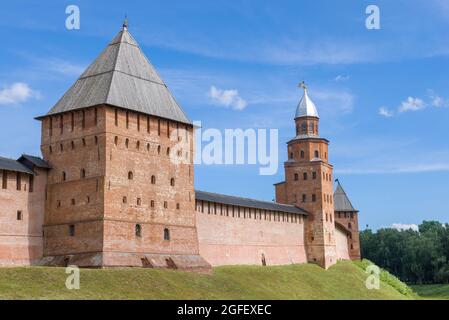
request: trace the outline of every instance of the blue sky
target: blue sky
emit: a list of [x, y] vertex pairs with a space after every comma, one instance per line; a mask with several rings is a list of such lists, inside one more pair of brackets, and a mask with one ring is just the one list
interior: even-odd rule
[[[0, 15], [2, 42], [0, 56], [0, 156], [16, 157], [22, 153], [39, 154], [40, 126], [32, 117], [46, 113], [119, 30], [125, 13], [129, 18], [131, 32], [192, 120], [201, 120], [203, 128], [279, 128], [280, 162], [286, 159], [285, 143], [294, 135], [293, 115], [302, 92], [296, 87], [300, 80], [307, 80], [310, 95], [317, 106], [321, 117], [320, 134], [330, 140], [330, 159], [339, 178], [354, 204], [360, 211], [360, 225], [378, 228], [396, 223], [414, 224], [431, 219], [449, 222], [449, 63], [449, 2], [441, 0], [413, 1], [198, 1], [16, 1], [2, 4]], [[269, 200], [274, 196], [273, 183], [284, 180], [281, 163], [279, 173], [273, 176], [260, 176], [258, 166], [196, 166], [196, 184], [197, 189]], [[66, 6], [72, 4], [79, 6], [81, 13], [81, 29], [68, 31], [65, 27]], [[365, 29], [365, 9], [371, 3], [380, 7], [381, 30]], [[212, 85], [221, 90], [235, 90], [234, 95], [244, 103], [227, 105], [209, 95]]]

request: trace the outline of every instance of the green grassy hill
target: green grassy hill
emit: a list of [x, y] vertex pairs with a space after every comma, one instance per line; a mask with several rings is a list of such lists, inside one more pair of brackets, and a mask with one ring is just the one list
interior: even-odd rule
[[402, 290], [406, 286], [401, 283], [397, 285], [396, 281], [382, 281], [380, 290], [369, 290], [364, 286], [367, 275], [364, 271], [365, 263], [341, 262], [326, 271], [317, 266], [310, 264], [273, 267], [249, 266], [231, 266], [214, 268], [213, 274], [209, 275], [175, 271], [147, 269], [82, 269], [80, 278], [81, 282], [81, 290], [68, 290], [65, 286], [66, 276], [64, 268], [30, 267], [0, 269], [0, 299], [409, 299], [415, 296], [408, 290]]
[[421, 298], [426, 299], [449, 300], [449, 284], [433, 284], [431, 285], [413, 285], [412, 287], [413, 289]]

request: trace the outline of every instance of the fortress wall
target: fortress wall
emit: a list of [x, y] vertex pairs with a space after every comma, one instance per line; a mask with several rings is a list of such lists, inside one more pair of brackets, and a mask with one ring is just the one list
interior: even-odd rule
[[267, 265], [280, 265], [307, 262], [304, 244], [304, 224], [303, 217], [298, 215], [247, 208], [230, 206], [212, 203], [197, 201], [197, 225], [200, 255], [213, 266], [226, 265], [237, 265], [241, 264], [262, 265], [263, 254]]
[[[21, 177], [20, 182], [21, 190], [17, 190], [17, 172], [5, 171], [0, 171], [0, 177], [3, 177], [3, 172], [7, 172], [7, 183], [5, 189], [1, 184], [0, 195], [0, 266], [8, 266], [29, 265], [37, 263], [42, 256], [43, 245], [42, 236], [42, 227], [44, 212], [46, 173], [44, 170], [36, 169], [37, 175], [34, 176], [32, 191], [30, 193], [30, 174], [19, 173]], [[20, 212], [20, 221], [17, 213]]]
[[358, 222], [358, 212], [354, 211], [351, 212], [337, 211], [335, 213], [335, 220], [347, 228], [350, 233], [347, 238], [349, 254], [351, 260], [361, 260], [360, 247], [359, 231]]
[[349, 254], [348, 243], [347, 234], [343, 232], [337, 228], [335, 228], [335, 237], [337, 252], [337, 259], [340, 260], [348, 260], [350, 259]]

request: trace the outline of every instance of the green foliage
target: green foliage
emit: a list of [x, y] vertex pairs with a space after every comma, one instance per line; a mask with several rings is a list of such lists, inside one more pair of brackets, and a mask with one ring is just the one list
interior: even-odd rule
[[416, 285], [412, 286], [412, 289], [419, 294], [420, 297], [424, 299], [443, 300], [449, 300], [449, 285], [445, 284], [432, 284], [430, 285]]
[[[380, 280], [384, 283], [389, 285], [394, 288], [399, 292], [404, 295], [410, 297], [416, 297], [416, 295], [410, 287], [395, 276], [391, 274], [391, 273], [384, 269], [380, 268]], [[374, 263], [367, 259], [362, 259], [364, 260], [358, 261], [353, 262], [363, 270], [366, 271], [367, 267], [371, 265], [374, 265]]]
[[407, 230], [400, 231], [395, 229], [381, 229], [374, 233], [370, 230], [365, 230], [360, 233], [361, 248], [362, 256], [378, 265], [399, 277], [403, 281], [414, 284], [437, 283], [449, 283], [449, 224], [444, 225], [435, 221], [424, 221], [419, 227], [419, 231]]
[[325, 270], [316, 265], [310, 264], [265, 267], [259, 266], [230, 266], [214, 268], [212, 275], [174, 271], [136, 268], [132, 269], [82, 269], [80, 276], [80, 290], [67, 290], [65, 285], [67, 275], [64, 268], [31, 267], [27, 268], [8, 268], [0, 269], [0, 299], [238, 299], [344, 299], [409, 299], [413, 297], [398, 292], [396, 283], [394, 286], [382, 281], [380, 290], [367, 290], [365, 283], [368, 275], [351, 261], [343, 261]]

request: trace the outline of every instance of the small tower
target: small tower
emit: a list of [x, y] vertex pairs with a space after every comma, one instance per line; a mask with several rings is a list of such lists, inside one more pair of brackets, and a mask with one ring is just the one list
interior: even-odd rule
[[315, 105], [308, 95], [308, 89], [304, 82], [299, 85], [304, 91], [303, 96], [298, 105], [295, 116], [296, 136], [288, 142], [288, 159], [285, 163], [285, 181], [275, 185], [276, 191], [276, 201], [280, 203], [292, 204], [306, 210], [309, 214], [305, 222], [305, 243], [308, 262], [316, 263], [325, 268], [335, 264], [337, 260], [336, 250], [333, 197], [333, 167], [328, 161], [328, 147], [329, 141], [319, 136], [319, 116]]
[[348, 246], [349, 258], [352, 260], [360, 260], [361, 256], [360, 251], [359, 228], [358, 227], [358, 211], [353, 206], [346, 193], [341, 185], [339, 180], [337, 178], [337, 186], [334, 194], [334, 198], [335, 220], [347, 229], [348, 239]]

